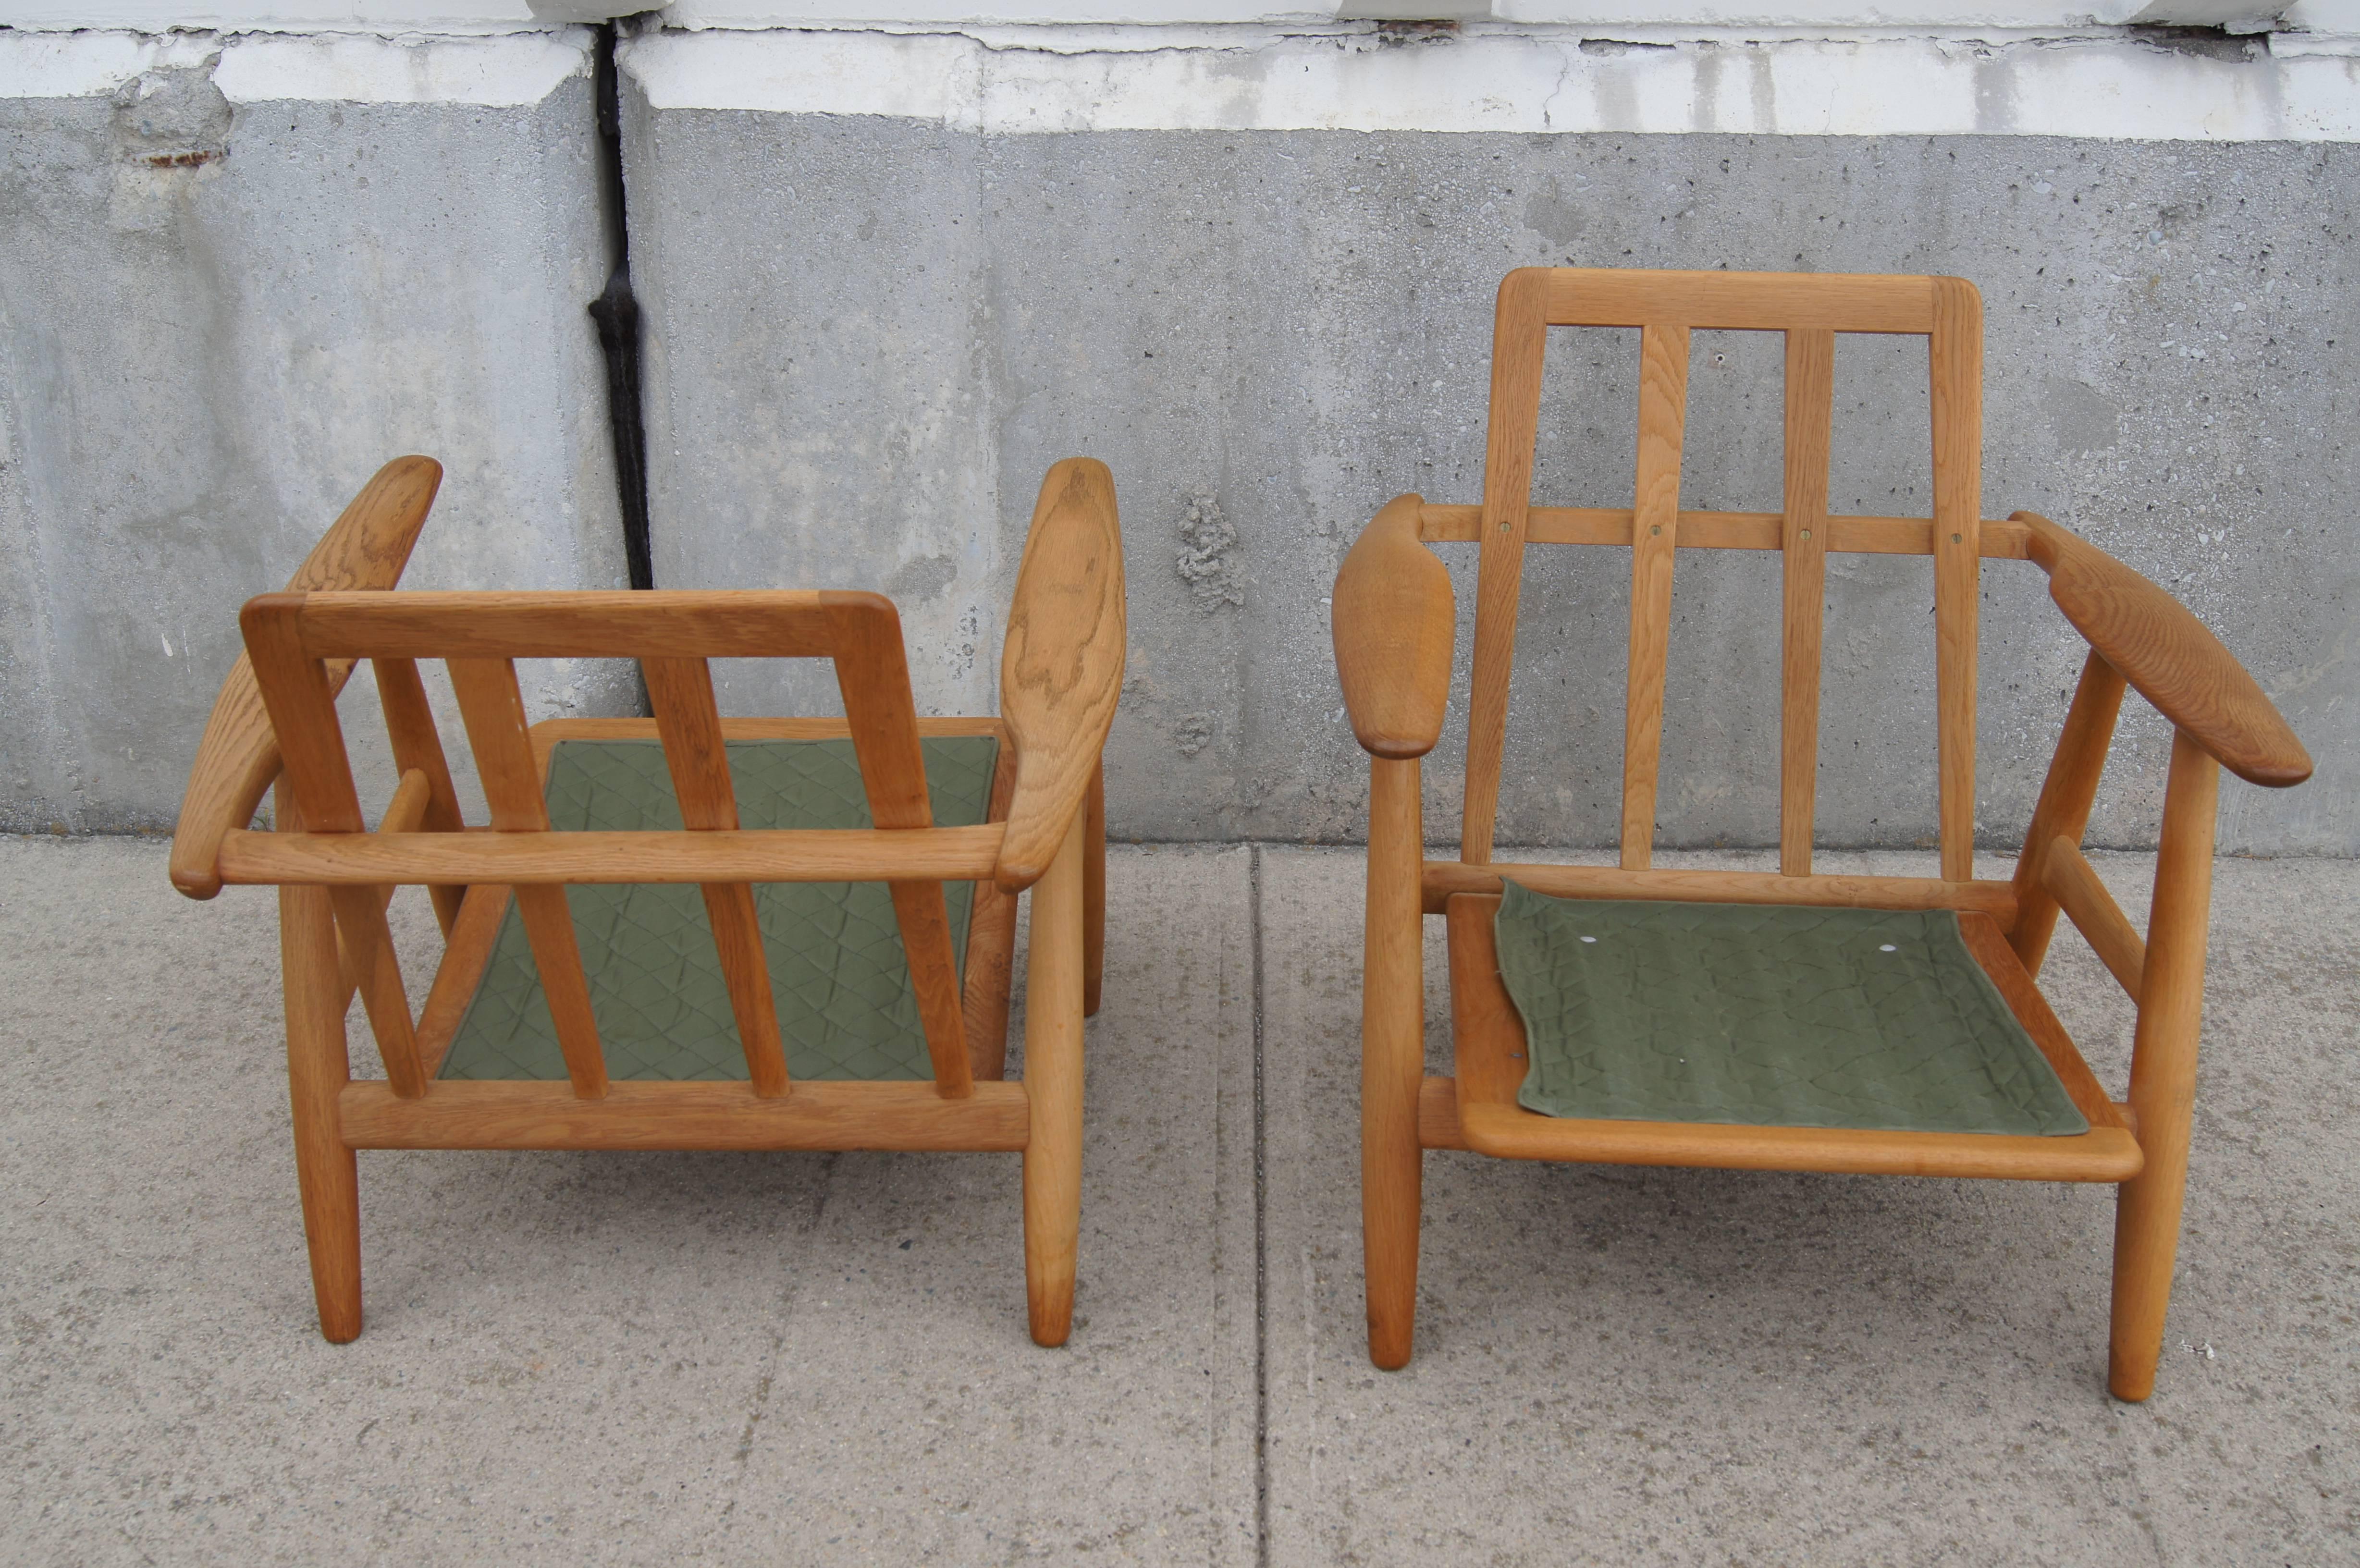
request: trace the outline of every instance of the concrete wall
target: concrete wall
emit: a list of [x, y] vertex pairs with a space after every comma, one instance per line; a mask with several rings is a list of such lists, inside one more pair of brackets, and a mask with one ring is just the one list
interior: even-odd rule
[[[447, 478], [407, 581], [420, 586], [620, 584], [623, 572], [602, 369], [584, 304], [604, 282], [585, 33], [399, 50], [369, 42], [337, 64], [328, 46], [288, 39], [238, 47], [200, 38], [60, 64], [37, 84], [84, 90], [0, 100], [0, 826], [104, 831], [170, 825], [205, 714], [239, 647], [235, 607], [249, 594], [279, 586], [377, 464], [404, 451], [437, 456]], [[541, 707], [628, 702], [584, 671], [540, 670], [530, 683]], [[475, 96], [527, 102], [382, 102], [439, 79], [468, 81]]]
[[[1354, 838], [1365, 785], [1329, 665], [1324, 597], [1338, 557], [1373, 508], [1399, 491], [1479, 496], [1491, 298], [1502, 271], [1524, 263], [1958, 272], [1983, 287], [1990, 322], [1985, 513], [2044, 509], [2171, 586], [2247, 660], [2319, 757], [2320, 778], [2297, 792], [2226, 791], [2223, 842], [2259, 853], [2360, 851], [2360, 460], [2353, 454], [2360, 61], [2312, 46], [1900, 39], [1653, 42], [1490, 27], [1425, 39], [1350, 28], [652, 32], [622, 49], [632, 266], [648, 321], [646, 408], [657, 581], [666, 586], [845, 583], [885, 588], [902, 603], [923, 709], [989, 709], [1003, 607], [1041, 471], [1073, 452], [1113, 464], [1129, 544], [1134, 648], [1111, 765], [1114, 831], [1145, 838]], [[410, 580], [422, 585], [609, 584], [623, 577], [601, 371], [584, 307], [605, 277], [585, 31], [563, 29], [461, 42], [111, 35], [1, 36], [0, 297], [0, 824], [105, 829], [168, 824], [245, 595], [277, 583], [366, 473], [397, 451], [430, 452], [452, 470]], [[1775, 834], [1776, 568], [1772, 560], [1689, 553], [1679, 563], [1660, 835], [1670, 844], [1765, 843]], [[1501, 829], [1506, 842], [1603, 843], [1615, 820], [1627, 561], [1619, 551], [1565, 550], [1534, 559]], [[1831, 576], [1820, 838], [1830, 844], [1918, 844], [1933, 827], [1929, 583], [1920, 562], [1852, 559]], [[1994, 844], [2019, 835], [2079, 656], [2031, 567], [1994, 562], [1986, 572], [1981, 819]], [[1862, 341], [1839, 356], [1836, 505], [1887, 514], [1926, 507], [1924, 352]], [[1779, 391], [1774, 343], [1704, 335], [1696, 346], [1687, 504], [1775, 508]], [[1633, 345], [1563, 332], [1553, 345], [1540, 498], [1609, 505], [1628, 494]], [[2166, 736], [2146, 717], [2126, 724], [2095, 839], [2151, 842]], [[588, 666], [530, 673], [539, 710], [614, 711], [633, 700], [624, 671]], [[722, 672], [729, 708], [831, 707], [824, 677], [742, 667]], [[1433, 837], [1456, 837], [1458, 733], [1428, 768]], [[1465, 637], [1472, 552], [1455, 546]]]
[[[640, 91], [630, 119], [634, 256], [658, 348], [649, 405], [661, 583], [848, 579], [898, 592], [910, 607], [927, 701], [987, 705], [999, 613], [1041, 470], [1071, 452], [1108, 460], [1122, 487], [1134, 641], [1109, 783], [1114, 830], [1144, 837], [1349, 838], [1360, 831], [1365, 783], [1330, 668], [1324, 595], [1341, 551], [1374, 508], [1398, 491], [1479, 498], [1491, 292], [1508, 267], [1552, 264], [1957, 272], [1983, 286], [1989, 317], [1986, 515], [2043, 509], [2174, 587], [2248, 660], [2321, 759], [2319, 781], [2282, 796], [2232, 786], [2223, 828], [2240, 849], [2350, 853], [2358, 845], [2359, 463], [2347, 441], [2360, 347], [2360, 169], [2348, 144], [2154, 144], [2023, 136], [1827, 137], [1101, 130], [1031, 136], [893, 117], [659, 106]], [[1660, 833], [1673, 844], [1775, 841], [1777, 563], [1698, 552], [1680, 562]], [[1617, 816], [1627, 556], [1570, 549], [1536, 557], [1529, 581], [1502, 831], [1508, 842], [1606, 843]], [[1819, 834], [1834, 844], [1918, 844], [1933, 828], [1930, 579], [1922, 562], [1852, 558], [1832, 571]], [[1994, 844], [2020, 836], [2080, 655], [2029, 564], [1993, 563], [1986, 577], [1980, 820]], [[1699, 338], [1685, 498], [1696, 506], [1777, 507], [1779, 396], [1775, 342], [1723, 333]], [[1837, 506], [1923, 515], [1928, 469], [1923, 348], [1852, 339], [1839, 358]], [[1538, 495], [1564, 504], [1628, 504], [1635, 344], [1557, 334]], [[2169, 735], [2146, 717], [2127, 724], [2096, 839], [2151, 841]], [[1455, 734], [1428, 768], [1429, 832], [1454, 839], [1462, 752]], [[626, 55], [633, 79], [670, 93], [665, 37]], [[1462, 644], [1471, 623], [1472, 560], [1461, 561]]]

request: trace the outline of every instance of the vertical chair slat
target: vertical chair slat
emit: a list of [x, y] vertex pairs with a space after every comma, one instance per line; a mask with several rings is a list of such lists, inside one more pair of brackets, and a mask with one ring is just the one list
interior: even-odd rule
[[405, 1098], [414, 1098], [425, 1093], [425, 1082], [405, 989], [379, 890], [368, 886], [330, 887], [328, 896], [354, 971], [346, 977], [360, 994], [395, 1094]]
[[[429, 786], [423, 772], [414, 769], [405, 771], [377, 832], [383, 833], [406, 833], [418, 831], [429, 802]], [[348, 1007], [355, 988], [355, 978], [359, 972], [339, 935], [339, 971], [344, 977], [344, 1006]], [[374, 888], [381, 908], [389, 904], [395, 889], [393, 885], [380, 885]]]
[[[1017, 897], [1000, 888], [994, 877], [975, 882], [970, 915], [963, 994], [964, 1033], [973, 1077], [996, 1082], [1003, 1077], [1012, 974], [1012, 945]], [[999, 747], [986, 821], [1005, 821], [1017, 774], [1013, 745], [1003, 735]]]
[[1786, 332], [1783, 555], [1784, 581], [1780, 823], [1780, 870], [1787, 876], [1810, 874], [1814, 832], [1831, 419], [1834, 332], [1813, 328]]
[[1933, 463], [1933, 506], [1941, 877], [1963, 881], [1972, 877], [1975, 795], [1975, 747], [1983, 351], [1983, 307], [1974, 287], [1961, 278], [1936, 278], [1929, 356]]
[[[831, 613], [836, 671], [872, 820], [878, 828], [925, 828], [932, 825], [930, 800], [898, 615], [890, 601], [871, 593], [828, 593], [822, 595]], [[960, 1099], [972, 1094], [972, 1071], [966, 1046], [962, 996], [941, 882], [895, 881], [889, 885], [939, 1095]]]
[[[650, 658], [640, 660], [684, 827], [689, 831], [736, 830], [740, 824], [707, 661], [691, 658]], [[703, 884], [701, 887], [754, 1092], [762, 1098], [779, 1097], [789, 1093], [789, 1076], [751, 886], [745, 883]]]
[[[512, 661], [504, 659], [456, 658], [446, 660], [491, 814], [491, 826], [497, 831], [546, 831], [549, 820]], [[574, 1094], [584, 1099], [604, 1098], [608, 1080], [569, 906], [563, 886], [516, 886], [512, 891], [524, 924]]]
[[[305, 596], [297, 593], [258, 596], [246, 606], [240, 618], [252, 666], [304, 826], [314, 833], [359, 833], [365, 828], [326, 666], [303, 649], [300, 623]], [[423, 1094], [426, 1082], [380, 890], [366, 886], [331, 887], [327, 896], [353, 971], [347, 977], [361, 995], [394, 1094], [405, 1099]]]
[[[427, 832], [457, 832], [464, 824], [447, 762], [422, 682], [414, 659], [378, 659], [371, 660], [397, 769], [405, 776], [413, 769], [424, 775], [429, 798], [419, 825]], [[428, 889], [442, 931], [447, 940], [454, 925], [466, 889], [459, 886], [435, 885]]]
[[1642, 332], [1621, 842], [1621, 864], [1624, 869], [1645, 869], [1650, 863], [1658, 775], [1690, 338], [1688, 326], [1649, 325]]
[[1504, 748], [1504, 734], [1546, 341], [1547, 273], [1529, 268], [1511, 272], [1502, 284], [1497, 303], [1487, 441], [1461, 855], [1466, 864], [1485, 864], [1491, 859]]

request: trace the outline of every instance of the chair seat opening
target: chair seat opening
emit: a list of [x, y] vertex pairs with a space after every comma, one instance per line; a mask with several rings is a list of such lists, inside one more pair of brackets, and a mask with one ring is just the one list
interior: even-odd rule
[[[754, 900], [790, 1073], [798, 1080], [915, 1081], [933, 1077], [926, 1042], [887, 885], [865, 882], [757, 884]], [[745, 1080], [748, 1074], [705, 904], [695, 885], [598, 884], [566, 888], [609, 1076], [617, 1081]], [[450, 1080], [565, 1080], [567, 1068], [519, 909], [509, 905], [438, 1075]], [[854, 829], [872, 826], [853, 745], [848, 739], [729, 741], [727, 748], [739, 820], [745, 829]], [[563, 739], [551, 749], [545, 794], [553, 831], [678, 831], [683, 823], [661, 743], [653, 739]], [[1000, 743], [992, 735], [956, 735], [922, 740], [934, 821], [944, 827], [985, 822]], [[963, 975], [974, 885], [944, 884], [954, 952]]]
[[2091, 1130], [2058, 1073], [1964, 942], [1956, 911], [1576, 899], [1537, 894], [1509, 881], [1494, 919], [1500, 975], [1524, 1027], [1527, 1059], [1516, 1103], [1553, 1117], [2070, 1138]]

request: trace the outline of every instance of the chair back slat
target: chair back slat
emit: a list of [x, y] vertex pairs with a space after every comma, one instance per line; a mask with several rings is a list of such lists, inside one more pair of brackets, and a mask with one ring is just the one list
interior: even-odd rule
[[[1829, 550], [1931, 554], [1935, 573], [1940, 854], [1945, 880], [1972, 877], [1977, 604], [1983, 528], [1980, 519], [1982, 304], [1972, 284], [1951, 278], [1525, 268], [1502, 280], [1496, 316], [1484, 495], [1480, 510], [1427, 506], [1421, 528], [1427, 539], [1478, 538], [1480, 545], [1461, 861], [1481, 866], [1492, 857], [1524, 554], [1527, 543], [1627, 543], [1633, 549], [1620, 850], [1626, 871], [1648, 867], [1658, 795], [1673, 565], [1679, 547], [1780, 549], [1784, 567], [1779, 837], [1783, 874], [1808, 876], [1815, 802], [1825, 570]], [[1677, 506], [1690, 332], [1699, 330], [1781, 331], [1786, 338], [1786, 456], [1781, 513], [1682, 513]], [[1832, 517], [1829, 511], [1834, 336], [1844, 332], [1928, 338], [1935, 505], [1931, 519]], [[1533, 506], [1530, 501], [1546, 335], [1551, 326], [1637, 327], [1641, 332], [1637, 463], [1632, 510]], [[2021, 555], [2024, 541], [1999, 525], [1994, 552]]]
[[[549, 829], [549, 817], [528, 734], [526, 715], [512, 661], [505, 657], [451, 658], [447, 663], [496, 832], [541, 832]], [[607, 1075], [569, 905], [563, 886], [517, 885], [513, 889], [574, 1092], [579, 1099], [603, 1099], [607, 1090]]]
[[[897, 611], [890, 601], [874, 593], [830, 593], [831, 635], [839, 687], [873, 822], [878, 828], [921, 829], [932, 826], [930, 800]], [[938, 1092], [946, 1098], [965, 1098], [972, 1094], [972, 1071], [966, 1044], [963, 999], [942, 883], [894, 881], [889, 887]]]
[[[421, 772], [426, 780], [428, 798], [419, 826], [428, 832], [458, 832], [464, 826], [452, 777], [421, 678], [414, 659], [381, 659], [371, 661], [398, 773]], [[453, 930], [464, 898], [463, 887], [437, 885], [428, 890], [439, 924], [446, 940]]]
[[[738, 830], [739, 821], [708, 663], [702, 659], [654, 658], [640, 662], [684, 826], [689, 832]], [[751, 886], [738, 881], [700, 886], [751, 1082], [759, 1097], [776, 1097], [789, 1092], [788, 1072]]]
[[1983, 319], [1980, 297], [1970, 284], [1956, 278], [1934, 278], [1934, 310], [1929, 354], [1933, 465], [1935, 609], [1937, 647], [1939, 844], [1943, 878], [1961, 881], [1972, 876], [1979, 585]]
[[1786, 340], [1784, 470], [1784, 509], [1782, 517], [1783, 604], [1780, 822], [1780, 870], [1786, 876], [1808, 876], [1811, 868], [1821, 666], [1821, 643], [1830, 452], [1834, 333], [1827, 328], [1788, 330]]
[[[967, 1049], [973, 1078], [989, 1081], [1003, 1077], [1012, 973], [1012, 942], [1018, 897], [1000, 888], [994, 877], [977, 882], [970, 910], [962, 1007]], [[1004, 740], [999, 747], [985, 820], [1002, 822], [1008, 815], [1018, 776], [1016, 748]]]
[[[304, 594], [282, 593], [261, 596], [246, 604], [240, 617], [252, 669], [275, 735], [301, 825], [313, 832], [362, 832], [363, 819], [337, 713], [330, 670], [323, 660], [306, 652], [300, 624]], [[392, 1090], [402, 1098], [416, 1098], [425, 1091], [424, 1071], [381, 893], [368, 885], [331, 887], [329, 898], [349, 970], [344, 978], [361, 995]]]
[[1690, 342], [1688, 326], [1652, 323], [1642, 330], [1625, 724], [1621, 864], [1625, 870], [1644, 870], [1649, 866], [1659, 769]]
[[1470, 714], [1470, 739], [1462, 829], [1462, 859], [1473, 865], [1491, 859], [1504, 746], [1505, 726], [1546, 352], [1549, 273], [1526, 267], [1511, 272], [1501, 285], [1496, 310]]

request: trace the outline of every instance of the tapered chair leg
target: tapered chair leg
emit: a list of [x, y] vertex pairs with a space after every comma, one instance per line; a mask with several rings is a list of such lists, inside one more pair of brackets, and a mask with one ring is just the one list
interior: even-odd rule
[[1424, 1071], [1423, 931], [1420, 896], [1423, 855], [1417, 760], [1371, 759], [1370, 850], [1364, 944], [1361, 1101], [1364, 1266], [1370, 1357], [1381, 1369], [1399, 1369], [1412, 1353], [1415, 1310], [1423, 1159], [1417, 1127], [1417, 1104]]
[[1033, 1340], [1043, 1346], [1061, 1345], [1070, 1333], [1076, 1277], [1083, 1121], [1084, 916], [1084, 814], [1077, 811], [1060, 851], [1032, 889], [1027, 976], [1024, 1083], [1029, 1106], [1029, 1138], [1023, 1159], [1024, 1246], [1030, 1326]]
[[349, 1077], [344, 1000], [329, 896], [325, 887], [289, 886], [280, 889], [281, 940], [293, 1137], [303, 1220], [322, 1334], [330, 1343], [350, 1343], [363, 1329], [356, 1159], [339, 1135], [338, 1098]]
[[1093, 774], [1086, 801], [1083, 878], [1084, 929], [1084, 1016], [1096, 1017], [1101, 1003], [1106, 924], [1106, 831], [1104, 778], [1102, 762]]
[[2181, 1221], [2202, 1010], [2219, 769], [2213, 759], [2182, 734], [2176, 735], [2168, 785], [2134, 1050], [2130, 1097], [2146, 1160], [2141, 1174], [2120, 1188], [2114, 1247], [2109, 1388], [2127, 1402], [2147, 1399], [2155, 1384]]

